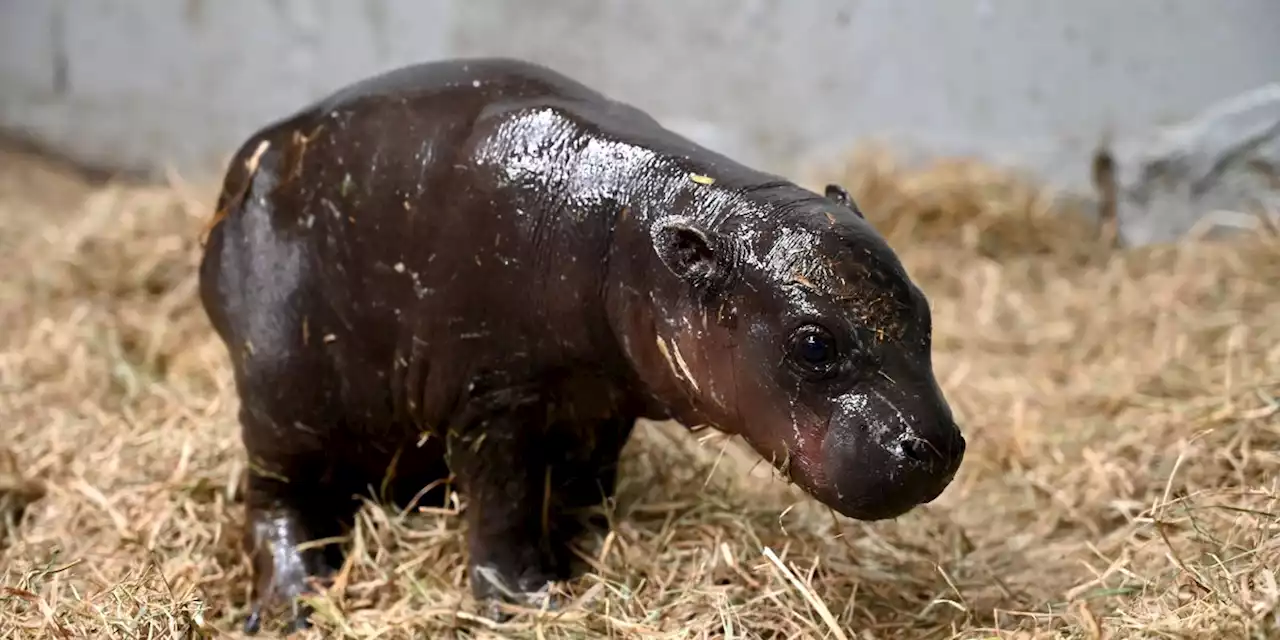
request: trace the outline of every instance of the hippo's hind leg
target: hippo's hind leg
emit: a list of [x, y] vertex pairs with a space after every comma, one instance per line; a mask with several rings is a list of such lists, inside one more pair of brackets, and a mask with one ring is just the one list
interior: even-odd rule
[[[358, 507], [348, 470], [334, 465], [332, 434], [342, 433], [340, 387], [330, 351], [311, 336], [320, 335], [324, 318], [314, 316], [324, 307], [310, 256], [310, 244], [295, 223], [303, 218], [295, 202], [279, 195], [281, 153], [266, 132], [240, 148], [218, 203], [225, 216], [210, 230], [199, 272], [201, 302], [212, 324], [228, 350], [235, 374], [235, 387], [240, 400], [241, 439], [248, 453], [247, 516], [244, 544], [252, 559], [253, 581], [251, 611], [244, 625], [248, 633], [259, 629], [267, 607], [287, 600], [293, 611], [292, 627], [306, 626], [307, 611], [298, 604], [295, 597], [308, 591], [308, 578], [321, 577], [332, 570], [339, 555], [337, 547], [298, 549], [299, 545], [340, 534]], [[240, 191], [242, 198], [228, 197]]]
[[[311, 580], [328, 578], [342, 562], [342, 548], [324, 541], [344, 534], [360, 504], [354, 497], [360, 490], [359, 478], [331, 452], [340, 448], [331, 439], [343, 430], [341, 406], [331, 372], [317, 352], [298, 346], [284, 346], [262, 338], [254, 346], [233, 356], [240, 409], [241, 440], [247, 453], [246, 520], [243, 544], [253, 566], [250, 611], [243, 626], [246, 633], [257, 633], [271, 609], [281, 604], [290, 608], [289, 630], [306, 628], [310, 612], [297, 597], [313, 592]], [[288, 318], [282, 313], [276, 321], [288, 326]]]
[[253, 575], [251, 608], [244, 625], [245, 633], [257, 633], [270, 609], [280, 604], [290, 608], [289, 630], [307, 628], [310, 611], [297, 597], [314, 592], [312, 580], [326, 580], [342, 565], [342, 548], [330, 540], [347, 532], [359, 504], [354, 495], [359, 491], [357, 479], [329, 461], [324, 434], [334, 427], [321, 421], [327, 413], [315, 399], [316, 380], [291, 375], [245, 385], [240, 416], [243, 441], [248, 454], [245, 549], [251, 559]]

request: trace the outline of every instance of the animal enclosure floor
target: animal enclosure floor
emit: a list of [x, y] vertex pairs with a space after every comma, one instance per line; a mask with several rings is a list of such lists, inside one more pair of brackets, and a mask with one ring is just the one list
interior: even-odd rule
[[[460, 518], [456, 513], [400, 513], [365, 508], [352, 535], [350, 561], [333, 589], [317, 599], [313, 637], [710, 638], [1041, 638], [1259, 637], [1280, 627], [1280, 246], [1273, 236], [1119, 252], [1108, 249], [1089, 226], [1052, 213], [1048, 201], [1032, 188], [985, 168], [957, 162], [908, 171], [874, 154], [833, 169], [896, 248], [933, 304], [937, 375], [970, 442], [958, 479], [938, 501], [894, 521], [869, 524], [840, 519], [778, 480], [733, 440], [647, 423], [627, 449], [612, 533], [582, 544], [593, 571], [567, 587], [577, 599], [562, 612], [529, 613], [500, 626], [477, 619], [465, 587]], [[22, 156], [0, 155], [0, 448], [13, 454], [9, 467], [0, 459], [0, 639], [51, 638], [238, 637], [249, 585], [238, 542], [244, 515], [237, 484], [244, 467], [226, 358], [197, 304], [195, 272], [201, 230], [210, 213], [210, 189], [86, 184]], [[20, 505], [27, 515], [10, 528]]]

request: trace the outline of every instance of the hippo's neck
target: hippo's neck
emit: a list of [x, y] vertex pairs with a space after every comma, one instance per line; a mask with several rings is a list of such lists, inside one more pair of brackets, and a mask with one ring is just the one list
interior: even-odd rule
[[775, 176], [744, 171], [720, 180], [713, 175], [667, 169], [657, 178], [651, 176], [641, 198], [632, 197], [633, 210], [619, 216], [613, 227], [603, 290], [608, 321], [622, 355], [647, 393], [651, 419], [673, 419], [687, 425], [716, 424], [703, 399], [688, 381], [688, 372], [679, 370], [684, 363], [675, 346], [675, 336], [706, 320], [707, 315], [689, 284], [671, 272], [659, 257], [654, 247], [653, 228], [673, 215], [695, 222], [712, 233], [732, 235], [737, 246], [747, 249], [753, 244], [748, 236], [775, 215], [783, 215], [790, 206], [819, 196]]

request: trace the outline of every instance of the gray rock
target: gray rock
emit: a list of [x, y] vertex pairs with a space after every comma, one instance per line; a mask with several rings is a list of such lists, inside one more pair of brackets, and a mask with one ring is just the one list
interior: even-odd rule
[[1118, 191], [1116, 213], [1121, 243], [1131, 246], [1168, 242], [1187, 236], [1205, 236], [1259, 229], [1280, 223], [1280, 84], [1270, 84], [1213, 104], [1189, 120], [1120, 142], [1113, 151]]

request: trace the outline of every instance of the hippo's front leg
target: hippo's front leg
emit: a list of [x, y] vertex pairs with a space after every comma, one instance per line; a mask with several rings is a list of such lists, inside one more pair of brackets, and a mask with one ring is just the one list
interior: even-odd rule
[[468, 567], [472, 591], [477, 600], [488, 604], [488, 615], [498, 620], [504, 617], [496, 606], [499, 600], [524, 606], [541, 606], [553, 581], [564, 577], [564, 546], [548, 525], [553, 520], [547, 487], [550, 458], [546, 445], [547, 409], [542, 403], [526, 399], [510, 402], [486, 397], [482, 411], [449, 435], [449, 464], [467, 501], [465, 516], [469, 556]]

